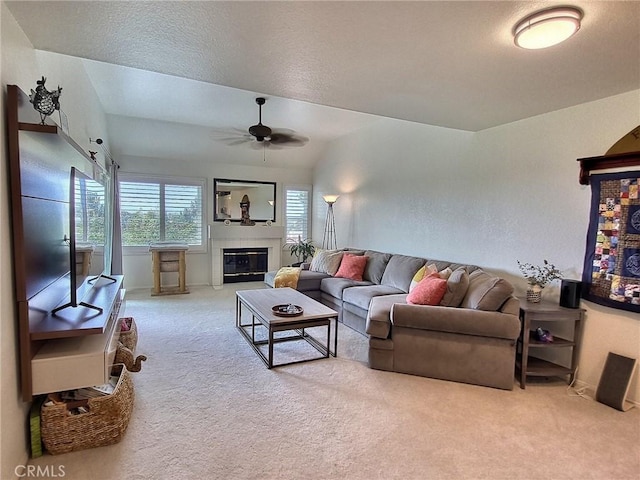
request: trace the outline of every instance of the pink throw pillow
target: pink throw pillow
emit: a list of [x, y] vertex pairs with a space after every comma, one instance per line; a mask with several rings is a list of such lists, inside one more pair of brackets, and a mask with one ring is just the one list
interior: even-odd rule
[[406, 300], [408, 304], [425, 305], [439, 305], [447, 290], [447, 280], [440, 278], [439, 274], [435, 272], [423, 278], [407, 296]]
[[363, 274], [369, 257], [362, 255], [355, 255], [346, 253], [344, 254], [339, 268], [334, 277], [346, 278], [358, 281], [363, 281]]

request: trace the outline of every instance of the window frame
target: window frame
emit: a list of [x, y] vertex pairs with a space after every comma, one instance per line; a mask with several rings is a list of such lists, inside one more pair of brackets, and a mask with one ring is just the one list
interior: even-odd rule
[[289, 236], [287, 206], [288, 208], [287, 195], [287, 191], [306, 191], [308, 195], [307, 207], [306, 236], [301, 239], [303, 240], [308, 239], [312, 239], [312, 212], [313, 186], [310, 184], [292, 184], [290, 185], [284, 185], [283, 190], [283, 220], [285, 243], [283, 248], [287, 248], [297, 240], [290, 240]]
[[[207, 179], [200, 177], [188, 177], [169, 175], [159, 175], [123, 172], [118, 175], [119, 189], [122, 182], [133, 182], [156, 184], [194, 186], [201, 187], [201, 245], [197, 246], [189, 245], [189, 249], [186, 253], [207, 253], [208, 249], [207, 196]], [[123, 243], [123, 255], [134, 255], [149, 254], [149, 246], [125, 246]], [[165, 216], [161, 214], [160, 218], [161, 228], [165, 223]], [[160, 211], [164, 206], [164, 198], [160, 197]], [[122, 194], [120, 190], [120, 202], [122, 199]], [[122, 213], [122, 208], [120, 203], [120, 210]]]

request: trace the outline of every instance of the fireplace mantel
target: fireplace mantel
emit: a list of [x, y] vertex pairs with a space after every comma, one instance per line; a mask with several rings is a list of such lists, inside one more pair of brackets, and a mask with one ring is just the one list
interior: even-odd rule
[[214, 224], [210, 228], [210, 237], [212, 240], [217, 239], [263, 239], [267, 238], [271, 239], [276, 238], [281, 240], [284, 236], [284, 227], [280, 226], [265, 226], [261, 225], [251, 226], [229, 225], [229, 226]]
[[211, 281], [214, 288], [221, 288], [223, 284], [223, 248], [242, 248], [255, 247], [268, 249], [268, 270], [277, 270], [281, 265], [281, 256], [284, 234], [284, 226], [267, 226], [259, 225], [253, 226], [225, 225], [211, 224], [209, 232], [210, 232], [212, 267], [212, 276]]

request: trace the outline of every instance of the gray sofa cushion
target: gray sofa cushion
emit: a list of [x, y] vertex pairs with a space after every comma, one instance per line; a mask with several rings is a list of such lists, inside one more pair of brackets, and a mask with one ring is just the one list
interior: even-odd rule
[[476, 270], [469, 275], [469, 286], [465, 297], [460, 306], [466, 308], [488, 311], [498, 311], [507, 299], [512, 295], [514, 288], [510, 283], [503, 279], [489, 274], [481, 270]]
[[342, 300], [343, 289], [356, 286], [371, 285], [371, 282], [363, 281], [358, 281], [350, 279], [337, 277], [329, 277], [321, 280], [320, 288], [322, 292], [328, 294], [337, 299]]
[[[322, 280], [330, 277], [328, 274], [306, 270], [301, 270], [296, 290], [303, 292], [320, 290]], [[277, 271], [266, 272], [264, 280], [265, 284], [273, 288]]]
[[386, 285], [380, 285], [372, 284], [374, 285], [351, 287], [343, 290], [342, 298], [344, 303], [352, 304], [362, 309], [367, 310], [369, 309], [369, 304], [372, 298], [377, 296], [386, 295], [406, 293], [394, 287]]
[[396, 254], [392, 256], [388, 263], [382, 278], [381, 284], [394, 287], [406, 293], [408, 292], [411, 281], [416, 272], [426, 263], [424, 258], [401, 255]]
[[329, 275], [324, 273], [319, 272], [307, 271], [303, 270], [300, 274], [299, 280], [298, 281], [297, 290], [303, 292], [317, 290], [321, 290], [321, 284], [322, 280], [329, 277]]
[[373, 282], [371, 283], [380, 284], [386, 267], [391, 257], [391, 254], [368, 250], [366, 250], [364, 254], [369, 257], [363, 276], [363, 280]]

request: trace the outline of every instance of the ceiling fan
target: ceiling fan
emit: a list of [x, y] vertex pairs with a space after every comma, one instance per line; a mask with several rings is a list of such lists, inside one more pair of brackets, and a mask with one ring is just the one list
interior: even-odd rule
[[255, 100], [259, 107], [259, 122], [248, 129], [248, 135], [244, 130], [234, 129], [234, 133], [240, 134], [235, 136], [219, 138], [218, 139], [230, 145], [237, 145], [249, 143], [254, 149], [275, 148], [300, 147], [306, 145], [309, 139], [289, 129], [273, 129], [267, 126], [262, 123], [262, 107], [266, 102], [265, 97], [258, 97]]

